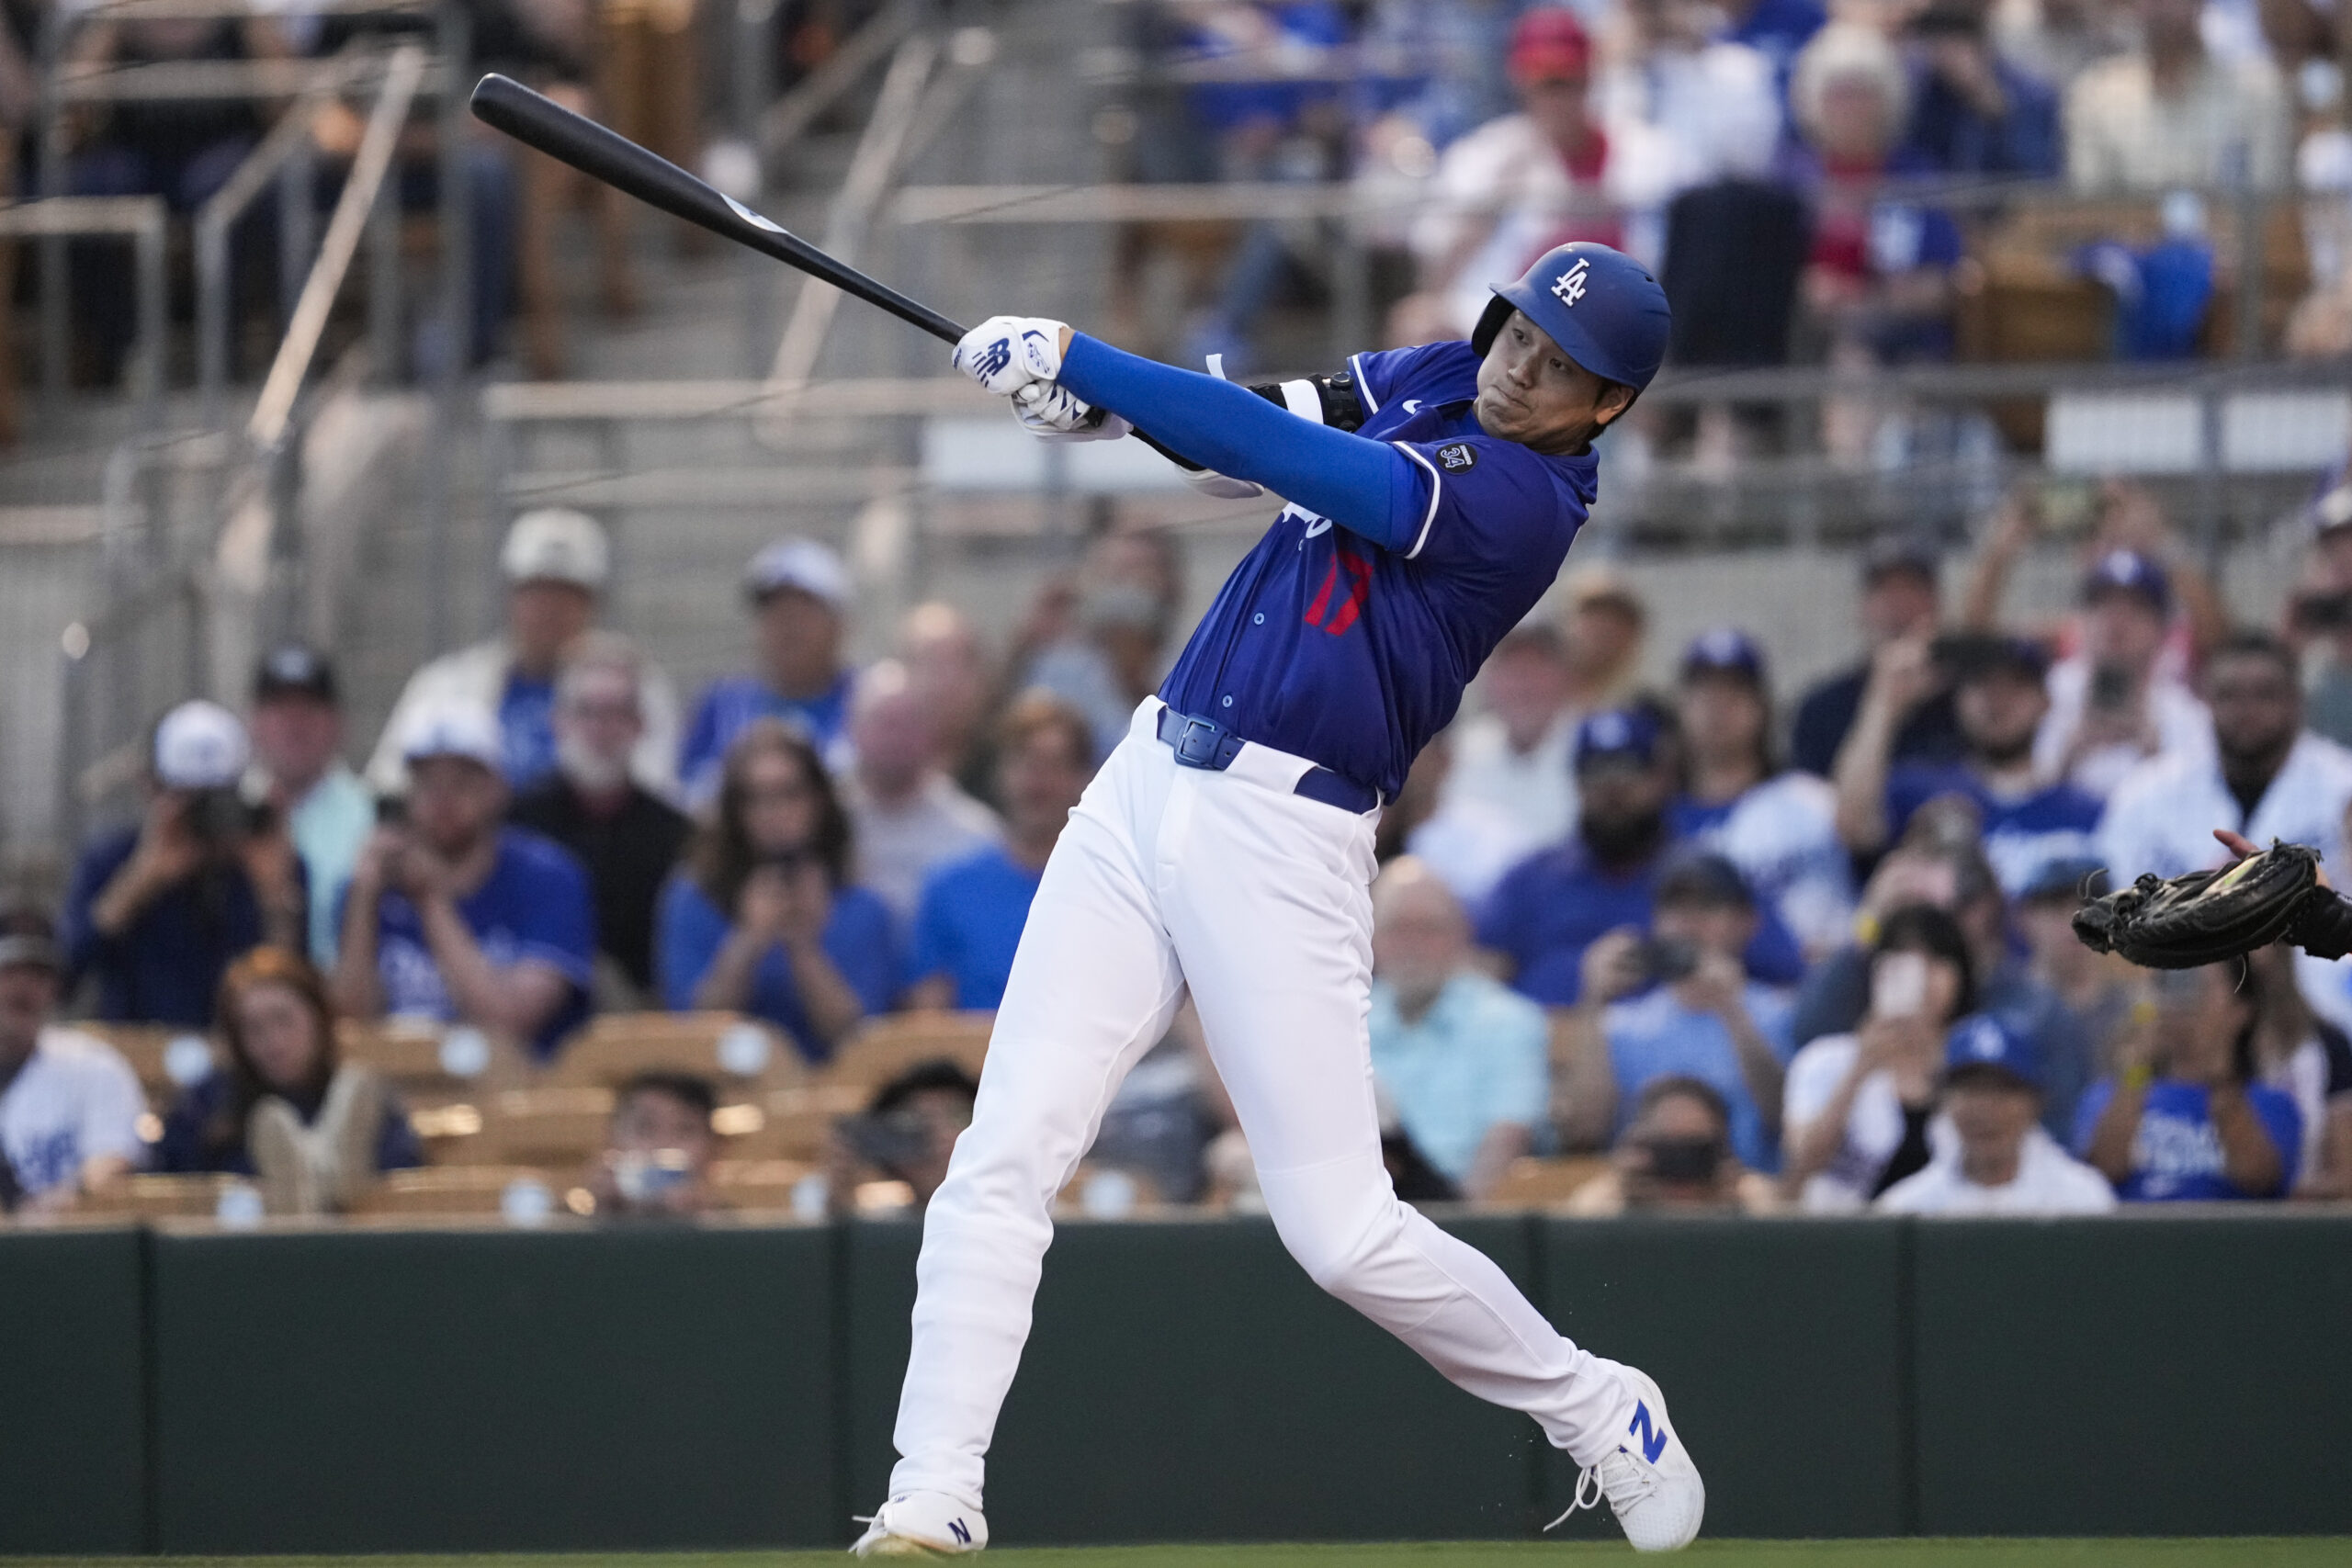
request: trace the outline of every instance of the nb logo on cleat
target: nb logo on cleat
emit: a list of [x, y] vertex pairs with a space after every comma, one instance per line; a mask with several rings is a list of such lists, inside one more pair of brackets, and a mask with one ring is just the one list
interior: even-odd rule
[[1583, 298], [1588, 289], [1589, 261], [1580, 257], [1572, 267], [1556, 280], [1551, 292], [1571, 309]]
[[1658, 1461], [1668, 1440], [1668, 1432], [1662, 1427], [1654, 1427], [1652, 1416], [1644, 1402], [1637, 1401], [1636, 1409], [1628, 1429], [1630, 1435], [1638, 1436], [1644, 1459], [1654, 1465]]
[[967, 1546], [972, 1542], [972, 1533], [962, 1519], [958, 1518], [950, 1522], [949, 1529], [959, 1543]]

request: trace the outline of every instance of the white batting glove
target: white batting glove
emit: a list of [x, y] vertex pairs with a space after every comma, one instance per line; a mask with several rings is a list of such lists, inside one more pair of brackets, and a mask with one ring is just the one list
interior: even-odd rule
[[1061, 367], [1060, 338], [1066, 323], [1046, 319], [1000, 315], [992, 317], [971, 330], [957, 343], [953, 364], [989, 392], [1008, 396], [1033, 382], [1056, 380]]
[[1120, 439], [1133, 429], [1131, 423], [1107, 410], [1091, 405], [1054, 381], [1025, 384], [1013, 394], [1012, 400], [1017, 422], [1034, 435], [1046, 441], [1072, 442]]
[[1210, 469], [1185, 469], [1179, 467], [1184, 484], [1197, 492], [1214, 499], [1234, 501], [1251, 499], [1264, 494], [1263, 488], [1255, 482], [1230, 477]]

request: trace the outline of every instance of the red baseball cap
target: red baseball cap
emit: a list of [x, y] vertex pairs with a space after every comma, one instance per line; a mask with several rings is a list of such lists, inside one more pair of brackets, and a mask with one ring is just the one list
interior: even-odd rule
[[1508, 51], [1508, 69], [1513, 80], [1521, 82], [1586, 78], [1589, 72], [1592, 50], [1589, 34], [1573, 11], [1547, 6], [1525, 12], [1514, 26]]

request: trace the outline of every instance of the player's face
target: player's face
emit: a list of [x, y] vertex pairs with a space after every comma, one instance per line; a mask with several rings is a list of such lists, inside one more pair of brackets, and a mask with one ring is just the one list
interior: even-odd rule
[[1599, 432], [1631, 405], [1632, 389], [1606, 381], [1579, 366], [1522, 314], [1515, 311], [1498, 331], [1477, 372], [1475, 412], [1482, 428], [1488, 434], [1549, 456], [1581, 453]]

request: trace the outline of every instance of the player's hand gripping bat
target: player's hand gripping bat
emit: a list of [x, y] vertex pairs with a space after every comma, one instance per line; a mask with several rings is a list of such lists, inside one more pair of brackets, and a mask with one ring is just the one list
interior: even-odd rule
[[[492, 73], [481, 77], [469, 100], [476, 118], [551, 157], [672, 215], [785, 264], [877, 307], [953, 345], [967, 330], [953, 320], [846, 265], [662, 157], [503, 74]], [[1137, 430], [1136, 437], [1188, 471], [1201, 468]]]

